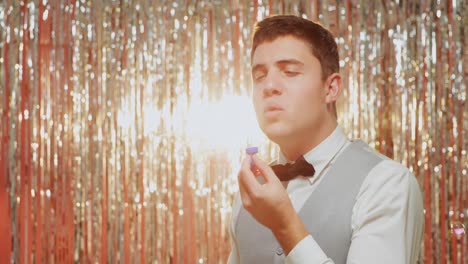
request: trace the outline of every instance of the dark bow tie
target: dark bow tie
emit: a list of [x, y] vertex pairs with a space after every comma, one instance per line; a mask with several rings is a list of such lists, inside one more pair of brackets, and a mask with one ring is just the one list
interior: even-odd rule
[[302, 155], [299, 159], [298, 159], [293, 163], [288, 163], [284, 165], [279, 164], [277, 165], [273, 165], [272, 168], [275, 173], [281, 181], [288, 181], [300, 175], [304, 176], [309, 177], [313, 176], [315, 174], [315, 170], [313, 166], [306, 161]]

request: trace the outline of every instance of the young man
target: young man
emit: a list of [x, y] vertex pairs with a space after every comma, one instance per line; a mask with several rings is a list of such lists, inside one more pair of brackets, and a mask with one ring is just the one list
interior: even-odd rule
[[[415, 263], [418, 257], [423, 229], [423, 209], [422, 198], [418, 183], [409, 170], [400, 164], [377, 153], [360, 140], [352, 141], [347, 139], [337, 123], [335, 103], [341, 91], [342, 81], [339, 71], [338, 48], [331, 33], [316, 23], [294, 16], [274, 16], [257, 23], [254, 31], [252, 53], [253, 102], [260, 127], [268, 137], [281, 148], [276, 164], [290, 163], [295, 165], [278, 165], [271, 167], [254, 155], [253, 161], [256, 169], [252, 169], [248, 155], [244, 160], [238, 175], [240, 195], [234, 203], [231, 225], [232, 251], [228, 263], [232, 264], [239, 263], [357, 263], [361, 264], [390, 263]], [[289, 180], [281, 177], [294, 177]]]

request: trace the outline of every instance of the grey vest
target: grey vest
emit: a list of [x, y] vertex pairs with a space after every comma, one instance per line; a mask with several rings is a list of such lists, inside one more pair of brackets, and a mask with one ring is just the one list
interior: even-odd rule
[[[335, 264], [345, 264], [351, 242], [352, 231], [351, 224], [352, 210], [362, 183], [372, 168], [376, 166], [383, 159], [365, 143], [359, 140], [350, 144], [337, 158], [317, 187], [307, 200], [299, 211], [299, 215], [309, 232], [327, 256], [333, 260]], [[270, 230], [259, 223], [242, 207], [239, 213], [235, 229], [241, 264], [257, 264], [284, 263], [285, 256], [279, 244]]]

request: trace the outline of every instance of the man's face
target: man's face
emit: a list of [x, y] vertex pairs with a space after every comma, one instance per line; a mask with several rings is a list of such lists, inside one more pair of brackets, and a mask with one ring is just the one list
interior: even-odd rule
[[326, 85], [322, 78], [322, 74], [320, 62], [313, 54], [309, 46], [303, 41], [291, 36], [284, 36], [270, 42], [264, 42], [257, 47], [252, 57], [252, 75], [254, 87], [253, 92], [253, 102], [260, 127], [271, 140], [277, 143], [284, 143], [310, 136], [321, 127], [324, 119], [328, 118], [326, 96], [327, 92]]

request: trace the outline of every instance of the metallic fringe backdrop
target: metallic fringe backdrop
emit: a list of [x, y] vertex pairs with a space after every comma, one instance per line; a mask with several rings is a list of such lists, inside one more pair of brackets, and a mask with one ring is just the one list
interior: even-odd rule
[[425, 232], [419, 263], [468, 263], [468, 242], [462, 226], [468, 226], [468, 207], [467, 144], [468, 114], [466, 100], [468, 76], [468, 0], [319, 1], [257, 0], [168, 1], [158, 0], [2, 0], [0, 4], [0, 125], [0, 262], [29, 263], [225, 263], [230, 250], [228, 226], [232, 201], [237, 189], [236, 175], [245, 146], [258, 145], [265, 160], [274, 159], [277, 148], [268, 142], [257, 127], [249, 97], [251, 86], [249, 66], [251, 28], [255, 21], [271, 14], [297, 14], [322, 23], [333, 31], [339, 44], [344, 88], [339, 105], [339, 120], [350, 138], [363, 138], [379, 151], [407, 165], [418, 178], [425, 200]]

